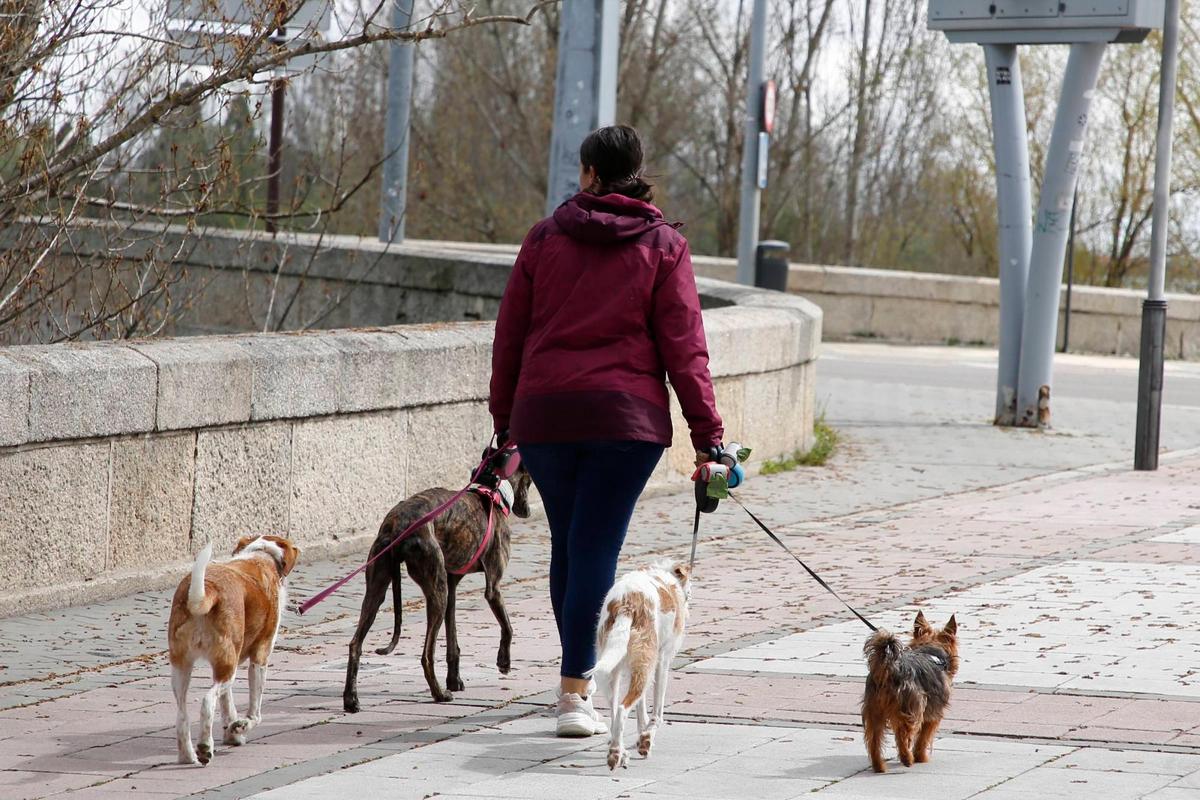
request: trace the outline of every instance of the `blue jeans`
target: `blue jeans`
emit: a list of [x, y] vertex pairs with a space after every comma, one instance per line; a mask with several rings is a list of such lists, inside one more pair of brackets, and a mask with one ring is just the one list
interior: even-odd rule
[[520, 444], [520, 455], [542, 497], [551, 531], [550, 593], [562, 649], [561, 677], [580, 678], [595, 665], [595, 635], [604, 597], [614, 583], [618, 558], [635, 505], [665, 449], [660, 445], [643, 442], [582, 442], [578, 443]]

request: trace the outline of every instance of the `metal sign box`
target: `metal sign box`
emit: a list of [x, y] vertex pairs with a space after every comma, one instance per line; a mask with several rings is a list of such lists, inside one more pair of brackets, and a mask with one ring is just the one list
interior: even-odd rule
[[1141, 42], [1152, 29], [1162, 28], [1165, 0], [928, 0], [928, 25], [930, 29], [944, 31], [951, 42], [960, 43], [1033, 44], [1066, 44], [1078, 42]]
[[[280, 0], [166, 0], [166, 16], [168, 20], [214, 22], [232, 26], [256, 23], [270, 23], [281, 6]], [[323, 32], [329, 29], [332, 0], [286, 0], [282, 4], [286, 10], [295, 12], [288, 22], [288, 27], [294, 31], [312, 27]]]

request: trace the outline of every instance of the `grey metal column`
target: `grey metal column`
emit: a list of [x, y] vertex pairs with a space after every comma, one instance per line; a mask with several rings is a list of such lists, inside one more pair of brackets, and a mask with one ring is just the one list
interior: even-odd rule
[[[410, 118], [414, 56], [414, 48], [412, 44], [394, 40], [390, 43], [387, 91], [387, 100], [380, 218], [378, 235], [381, 242], [403, 242], [405, 226]], [[397, 30], [407, 29], [411, 23], [414, 0], [393, 0], [391, 27]]]
[[766, 0], [754, 0], [750, 28], [750, 43], [747, 84], [747, 108], [744, 129], [744, 140], [739, 217], [739, 233], [737, 255], [737, 282], [753, 286], [755, 273], [755, 260], [760, 220], [760, 190], [757, 182], [759, 135], [761, 129], [762, 93], [764, 78], [766, 41]]
[[547, 215], [579, 190], [579, 148], [586, 135], [596, 128], [614, 124], [616, 111], [617, 59], [618, 43], [618, 0], [563, 0], [560, 15], [553, 126], [551, 143], [546, 208]]
[[1147, 300], [1143, 304], [1139, 373], [1139, 385], [1135, 451], [1135, 470], [1156, 470], [1158, 465], [1163, 379], [1163, 367], [1167, 304], [1165, 296], [1166, 245], [1170, 196], [1170, 175], [1174, 102], [1176, 89], [1179, 10], [1179, 0], [1166, 0], [1163, 36], [1156, 152], [1150, 269]]
[[994, 136], [999, 230], [1000, 329], [995, 424], [1009, 426], [1015, 424], [1015, 416], [1023, 317], [1032, 238], [1030, 171], [1024, 97], [1016, 45], [984, 44]]
[[1072, 43], [1046, 161], [1041, 194], [1035, 219], [1021, 339], [1016, 424], [1025, 428], [1049, 424], [1052, 365], [1055, 346], [1064, 254], [1073, 195], [1083, 150], [1091, 101], [1105, 47], [1104, 43]]

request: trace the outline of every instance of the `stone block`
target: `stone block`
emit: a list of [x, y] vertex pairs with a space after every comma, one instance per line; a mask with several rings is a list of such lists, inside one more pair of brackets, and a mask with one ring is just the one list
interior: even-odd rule
[[216, 554], [227, 554], [240, 536], [248, 534], [282, 534], [288, 531], [291, 458], [291, 425], [286, 423], [243, 426], [225, 430], [200, 431], [197, 435], [191, 545], [194, 552], [212, 540]]
[[252, 361], [251, 420], [262, 420], [298, 418], [336, 413], [342, 391], [342, 355], [320, 334], [262, 334], [232, 339]]
[[385, 284], [367, 283], [354, 289], [349, 298], [350, 313], [355, 326], [375, 327], [400, 324], [406, 321], [399, 316], [401, 307], [405, 294], [403, 290]]
[[[801, 315], [788, 310], [753, 307], [738, 307], [711, 311], [706, 317], [706, 331], [713, 340], [710, 344], [711, 368], [712, 374], [717, 377], [770, 371], [785, 368], [806, 359], [803, 354], [809, 349], [807, 338], [812, 332], [811, 320], [806, 333]], [[780, 296], [789, 301], [794, 300], [786, 296]]]
[[666, 467], [668, 478], [676, 480], [682, 476], [690, 477], [694, 469], [695, 451], [690, 439], [690, 430], [682, 412], [681, 406], [672, 390], [670, 399], [673, 433], [672, 446], [665, 452], [662, 460], [666, 463]]
[[156, 434], [113, 441], [109, 516], [108, 569], [118, 569], [154, 566], [186, 559], [192, 554], [190, 545], [196, 433]]
[[1173, 323], [1169, 319], [1168, 324], [1169, 335], [1178, 338], [1178, 347], [1179, 357], [1188, 360], [1200, 360], [1200, 323], [1192, 321], [1180, 321]]
[[0, 354], [0, 447], [21, 444], [29, 440], [30, 380], [31, 371], [28, 365]]
[[470, 476], [470, 471], [478, 465], [483, 450], [492, 433], [491, 418], [481, 403], [456, 403], [414, 409], [409, 414], [409, 429], [407, 455], [407, 496], [434, 486], [457, 489], [461, 487]]
[[469, 347], [461, 354], [462, 374], [457, 388], [461, 395], [455, 399], [473, 399], [486, 400], [490, 393], [491, 365], [494, 341], [495, 327], [493, 323], [457, 325], [457, 332], [469, 343]]
[[404, 405], [415, 406], [483, 399], [488, 395], [487, 385], [490, 379], [490, 348], [492, 325], [484, 324], [434, 325], [405, 327], [403, 333], [409, 353], [405, 377], [407, 393]]
[[822, 337], [834, 339], [845, 339], [872, 333], [873, 299], [869, 297], [833, 294], [810, 294], [806, 296], [822, 309]]
[[410, 367], [412, 361], [411, 346], [398, 327], [372, 330], [336, 331], [323, 334], [321, 339], [339, 353], [341, 364], [341, 376], [338, 383], [337, 409], [341, 412], [355, 412], [397, 408], [409, 404], [413, 392], [409, 385], [413, 379]]
[[107, 343], [15, 347], [10, 349], [5, 354], [30, 366], [29, 440], [36, 441], [71, 439], [153, 431], [157, 393], [155, 364], [129, 347]]
[[[1102, 354], [1129, 355], [1136, 354], [1140, 345], [1140, 317], [1125, 318], [1107, 315], [1077, 312], [1073, 310], [1070, 326], [1070, 351]], [[1056, 335], [1056, 342], [1061, 346], [1065, 314], [1060, 313]], [[1170, 341], [1168, 337], [1168, 349]]]
[[204, 427], [249, 421], [253, 381], [253, 370], [251, 358], [235, 340], [217, 337], [194, 337], [180, 340], [160, 340], [137, 343], [131, 347], [155, 364], [158, 372], [156, 430], [167, 430]]
[[[375, 532], [386, 513], [398, 502], [406, 497], [406, 474], [408, 467], [408, 411], [386, 411], [381, 412], [298, 422], [294, 425], [292, 441], [292, 474], [290, 504], [290, 537], [299, 544], [331, 541]], [[456, 477], [470, 468], [464, 465], [451, 474]]]
[[873, 302], [873, 310], [870, 331], [883, 338], [920, 343], [943, 344], [951, 340], [966, 342], [994, 340], [998, 326], [998, 307], [947, 302], [923, 299], [876, 297]]
[[756, 462], [790, 455], [795, 448], [791, 445], [793, 438], [789, 430], [789, 418], [785, 404], [787, 387], [791, 384], [787, 376], [788, 370], [774, 372], [751, 375], [744, 378], [744, 427], [740, 442], [753, 449]]
[[0, 455], [0, 557], [0, 580], [6, 590], [29, 589], [91, 578], [105, 572], [107, 553], [110, 444], [103, 442], [94, 444], [74, 443], [7, 452]]
[[721, 414], [725, 430], [725, 437], [727, 441], [744, 441], [744, 432], [745, 427], [744, 414], [745, 396], [744, 381], [739, 378], [721, 378], [714, 381], [714, 387], [718, 411]]

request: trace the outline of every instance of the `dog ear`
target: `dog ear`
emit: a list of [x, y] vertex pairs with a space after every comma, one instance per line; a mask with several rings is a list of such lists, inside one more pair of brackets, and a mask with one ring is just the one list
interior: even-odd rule
[[300, 549], [291, 543], [288, 539], [282, 537], [271, 535], [263, 537], [279, 546], [283, 554], [283, 562], [280, 568], [281, 576], [286, 577], [294, 568], [298, 560], [300, 553]]
[[682, 563], [674, 565], [672, 572], [679, 582], [682, 585], [686, 584], [690, 577], [690, 568]]
[[918, 638], [924, 635], [928, 635], [932, 633], [932, 628], [926, 619], [922, 611], [918, 611], [917, 615], [915, 619], [913, 633], [914, 637]]
[[949, 620], [943, 628], [943, 632], [950, 635], [956, 635], [957, 628], [956, 617], [953, 613]]
[[238, 539], [232, 554], [236, 555], [248, 546], [248, 545], [260, 537], [257, 535], [245, 535]]

